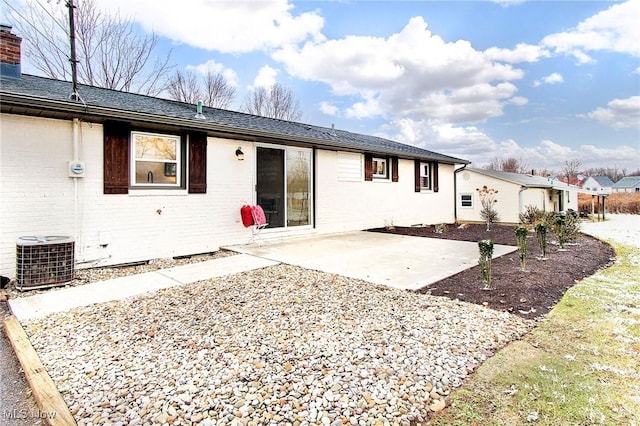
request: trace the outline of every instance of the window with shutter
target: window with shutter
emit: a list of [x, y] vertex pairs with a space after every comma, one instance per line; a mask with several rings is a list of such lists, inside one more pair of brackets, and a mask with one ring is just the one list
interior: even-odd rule
[[439, 188], [438, 181], [438, 162], [423, 162], [419, 160], [415, 160], [415, 192], [428, 191], [438, 192]]
[[[108, 122], [104, 124], [104, 142], [103, 146], [104, 160], [104, 194], [128, 194], [130, 187], [146, 189], [188, 188], [188, 193], [206, 193], [207, 159], [207, 138], [205, 133], [197, 132], [182, 136], [166, 134], [132, 131], [126, 123]], [[189, 160], [188, 177], [186, 173], [187, 155]], [[189, 141], [188, 151], [185, 143]]]
[[131, 187], [183, 187], [181, 149], [181, 136], [174, 135], [132, 131], [131, 136], [131, 183]]

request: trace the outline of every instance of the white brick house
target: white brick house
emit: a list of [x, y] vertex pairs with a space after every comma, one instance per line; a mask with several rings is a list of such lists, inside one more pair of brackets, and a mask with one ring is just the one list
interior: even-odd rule
[[[18, 65], [4, 64], [0, 85], [1, 106], [0, 129], [0, 276], [15, 277], [16, 239], [31, 235], [67, 235], [74, 238], [76, 267], [99, 266], [217, 251], [221, 246], [248, 242], [251, 232], [242, 225], [239, 210], [243, 204], [261, 204], [266, 211], [270, 225], [262, 233], [264, 239], [365, 229], [389, 224], [402, 225], [454, 222], [454, 167], [467, 161], [372, 136], [205, 107], [202, 118], [196, 118], [196, 106], [167, 100], [80, 85], [81, 102], [69, 98], [72, 83], [21, 74]], [[242, 151], [243, 160], [239, 160], [236, 151]]]

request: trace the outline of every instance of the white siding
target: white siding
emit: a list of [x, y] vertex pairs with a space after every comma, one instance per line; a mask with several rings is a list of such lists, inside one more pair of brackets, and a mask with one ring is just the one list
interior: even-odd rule
[[[485, 184], [488, 188], [497, 190], [495, 209], [499, 212], [499, 222], [516, 223], [519, 221], [520, 206], [520, 186], [515, 184], [491, 177], [487, 176], [469, 170], [465, 170], [458, 173], [457, 180], [457, 212], [458, 220], [464, 222], [482, 222], [480, 215], [482, 208], [477, 189], [481, 189]], [[460, 194], [466, 194], [473, 193], [473, 208], [462, 208], [460, 201]]]
[[[79, 267], [101, 266], [136, 261], [215, 251], [221, 246], [248, 242], [251, 232], [241, 224], [239, 209], [242, 205], [255, 203], [255, 146], [252, 142], [214, 138], [208, 138], [207, 159], [207, 194], [188, 194], [183, 190], [172, 191], [130, 190], [129, 194], [103, 194], [103, 130], [101, 124], [81, 123], [79, 159], [85, 163], [85, 175], [81, 178], [69, 178], [67, 162], [72, 159], [72, 123], [67, 121], [3, 114], [0, 130], [0, 275], [15, 277], [15, 248], [18, 237], [32, 235], [70, 235], [76, 240], [76, 259]], [[441, 164], [439, 168], [439, 192], [414, 193], [414, 166], [412, 160], [399, 159], [399, 181], [341, 182], [338, 176], [338, 152], [317, 150], [315, 167], [315, 226], [269, 229], [263, 231], [263, 238], [279, 238], [294, 235], [357, 230], [388, 225], [434, 224], [454, 221], [453, 202], [453, 166]], [[244, 161], [236, 160], [235, 151], [240, 145], [245, 155]]]
[[317, 151], [316, 185], [317, 189], [316, 195], [317, 227], [319, 232], [335, 232], [384, 226], [392, 224], [398, 226], [408, 226], [414, 224], [452, 223], [454, 219], [453, 208], [453, 166], [439, 164], [439, 192], [429, 192], [415, 193], [414, 188], [414, 160], [399, 159], [399, 181], [380, 180], [353, 182], [340, 182], [338, 178], [337, 161], [338, 153], [334, 151]]
[[[15, 247], [18, 237], [28, 235], [70, 235], [76, 240], [76, 260], [80, 267], [123, 263], [132, 261], [216, 251], [221, 245], [248, 241], [249, 231], [241, 225], [239, 210], [243, 203], [251, 203], [253, 191], [253, 144], [221, 139], [209, 140], [208, 159], [207, 194], [188, 194], [184, 191], [153, 191], [133, 190], [127, 195], [103, 195], [103, 147], [102, 125], [82, 123], [80, 157], [85, 163], [85, 177], [76, 179], [68, 177], [67, 161], [72, 157], [72, 127], [69, 121], [3, 115], [0, 151], [0, 191], [2, 232], [0, 237], [1, 275], [15, 276]], [[233, 152], [242, 145], [246, 161], [237, 161]]]
[[[564, 210], [573, 209], [577, 211], [578, 197], [578, 189], [574, 187], [558, 187], [554, 189], [540, 188], [526, 188], [519, 184], [492, 177], [470, 170], [464, 170], [457, 173], [457, 217], [458, 221], [481, 222], [480, 213], [482, 209], [477, 189], [486, 186], [498, 190], [495, 207], [499, 214], [499, 223], [519, 223], [519, 214], [526, 211], [527, 206], [534, 206], [543, 211], [551, 212], [560, 210], [559, 191], [564, 199]], [[473, 208], [467, 208], [461, 207], [460, 194], [466, 194], [473, 193], [474, 197]]]

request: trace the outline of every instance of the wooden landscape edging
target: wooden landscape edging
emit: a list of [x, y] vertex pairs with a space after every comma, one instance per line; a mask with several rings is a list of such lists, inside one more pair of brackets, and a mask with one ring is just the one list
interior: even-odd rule
[[54, 426], [63, 425], [73, 425], [77, 424], [69, 409], [51, 378], [46, 371], [40, 359], [31, 344], [23, 328], [15, 316], [11, 315], [3, 323], [5, 333], [21, 365], [35, 400], [40, 411], [39, 416], [46, 425]]

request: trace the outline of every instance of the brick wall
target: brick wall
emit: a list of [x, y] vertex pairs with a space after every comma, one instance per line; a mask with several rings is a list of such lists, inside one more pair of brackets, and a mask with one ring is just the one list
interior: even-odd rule
[[0, 62], [12, 65], [17, 65], [21, 63], [21, 43], [22, 39], [11, 32], [11, 27], [3, 25], [0, 28]]

